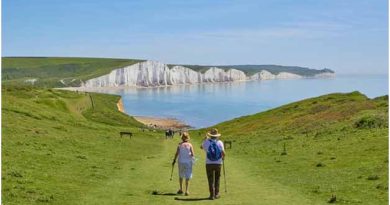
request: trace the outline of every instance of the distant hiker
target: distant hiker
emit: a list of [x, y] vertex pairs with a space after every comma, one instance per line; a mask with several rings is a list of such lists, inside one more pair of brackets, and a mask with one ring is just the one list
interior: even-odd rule
[[219, 192], [220, 184], [221, 166], [223, 162], [225, 155], [224, 147], [223, 142], [218, 138], [222, 135], [219, 134], [217, 129], [213, 128], [207, 134], [207, 136], [202, 143], [201, 147], [206, 153], [206, 170], [208, 181], [210, 195], [209, 198], [211, 200], [220, 198]]
[[165, 132], [165, 136], [167, 140], [170, 136], [170, 130], [166, 130]]
[[171, 138], [173, 139], [174, 132], [170, 127], [168, 130], [167, 129], [165, 133], [166, 139]]
[[192, 168], [194, 156], [194, 152], [193, 147], [191, 143], [189, 143], [190, 137], [188, 133], [184, 132], [181, 137], [182, 141], [178, 146], [172, 163], [172, 167], [175, 163], [176, 162], [176, 158], [178, 158], [179, 180], [180, 188], [177, 193], [178, 194], [183, 194], [183, 188], [182, 186], [183, 178], [185, 178], [185, 196], [189, 195], [189, 181], [192, 177]]

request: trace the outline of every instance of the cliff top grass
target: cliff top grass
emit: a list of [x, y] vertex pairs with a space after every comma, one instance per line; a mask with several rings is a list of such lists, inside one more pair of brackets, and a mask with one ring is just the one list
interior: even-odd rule
[[[324, 72], [334, 73], [334, 71], [326, 68], [318, 70], [319, 69], [312, 69], [304, 67], [297, 66], [293, 66], [271, 65], [213, 65], [180, 65], [186, 67], [187, 67], [196, 71], [204, 73], [205, 72], [211, 67], [216, 67], [226, 70], [224, 71], [231, 69], [235, 69], [243, 71], [246, 75], [250, 76], [255, 74], [263, 70], [265, 70], [275, 75], [280, 73], [283, 72], [287, 72], [299, 75], [308, 77], [312, 77], [316, 75], [317, 74], [326, 73]], [[173, 64], [169, 66], [171, 67], [175, 66]]]
[[8, 85], [22, 85], [31, 84], [31, 82], [26, 83], [25, 81], [31, 79], [38, 79], [34, 84], [35, 86], [44, 87], [60, 87], [79, 86], [82, 81], [101, 76], [109, 73], [115, 69], [134, 64], [144, 60], [130, 59], [120, 59], [98, 58], [52, 57], [2, 57], [2, 83]]
[[[204, 167], [204, 155], [199, 147], [206, 130], [197, 130], [191, 131], [192, 140], [198, 160], [194, 166], [194, 177], [191, 183], [190, 197], [172, 195], [177, 191], [177, 169], [174, 170], [174, 181], [170, 182], [171, 161], [179, 139], [166, 140], [162, 131], [142, 131], [142, 126], [132, 118], [118, 111], [116, 106], [119, 96], [70, 92], [61, 90], [3, 86], [2, 95], [2, 204], [177, 204], [184, 200], [191, 204], [209, 204], [206, 178]], [[222, 134], [222, 140], [232, 140], [232, 149], [227, 148], [226, 173], [228, 193], [222, 193], [222, 198], [212, 204], [267, 204], [327, 204], [335, 194], [337, 204], [388, 204], [388, 197], [388, 96], [370, 99], [357, 92], [345, 94], [332, 94], [304, 100], [261, 113], [238, 118], [216, 125]], [[133, 133], [132, 139], [119, 137], [119, 131], [129, 131]], [[224, 191], [224, 184], [221, 180], [221, 190]]]

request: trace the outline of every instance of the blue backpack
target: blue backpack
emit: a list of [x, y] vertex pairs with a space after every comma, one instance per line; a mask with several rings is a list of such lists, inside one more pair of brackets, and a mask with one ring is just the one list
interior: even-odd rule
[[217, 145], [216, 140], [211, 140], [210, 138], [209, 143], [210, 141], [210, 146], [208, 147], [207, 154], [207, 158], [212, 161], [217, 161], [222, 158], [222, 152], [221, 148]]

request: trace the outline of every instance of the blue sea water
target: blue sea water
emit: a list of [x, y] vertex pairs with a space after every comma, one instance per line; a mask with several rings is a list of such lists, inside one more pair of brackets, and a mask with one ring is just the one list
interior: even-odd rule
[[191, 85], [180, 85], [167, 87], [151, 88], [129, 88], [104, 91], [110, 93], [121, 94], [126, 112], [130, 115], [139, 116], [169, 117], [178, 119], [196, 128], [211, 126], [215, 124], [241, 116], [257, 113], [263, 111], [296, 101], [329, 93], [358, 91], [371, 98], [388, 94], [388, 75], [373, 75], [357, 76], [338, 76], [334, 78], [320, 79], [302, 79], [280, 80], [252, 81], [245, 82], [223, 83]]

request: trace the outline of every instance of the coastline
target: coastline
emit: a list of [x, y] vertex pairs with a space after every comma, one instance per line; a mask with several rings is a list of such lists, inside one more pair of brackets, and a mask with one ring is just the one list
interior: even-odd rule
[[174, 118], [164, 118], [158, 117], [138, 116], [133, 116], [133, 118], [147, 126], [151, 128], [162, 129], [170, 129], [168, 128], [175, 129], [188, 129], [192, 127], [179, 120]]
[[131, 86], [121, 85], [117, 86], [113, 86], [93, 87], [86, 87], [82, 86], [78, 87], [66, 87], [56, 88], [56, 89], [73, 91], [88, 92], [95, 92], [108, 93], [105, 91], [115, 91], [125, 89], [146, 89], [167, 88], [173, 87], [188, 86], [194, 86], [212, 84], [221, 84], [240, 83], [249, 82], [255, 80], [235, 80], [237, 81], [212, 82], [192, 83], [184, 84], [162, 85], [154, 86], [137, 86], [139, 85]]
[[117, 103], [117, 109], [121, 112], [126, 114], [125, 111], [123, 104], [122, 98], [121, 97]]
[[224, 81], [207, 82], [189, 83], [177, 84], [167, 85], [147, 86], [131, 85], [133, 86], [127, 85], [112, 86], [94, 87], [86, 87], [82, 86], [78, 87], [67, 87], [55, 88], [58, 89], [67, 90], [71, 91], [90, 92], [98, 92], [107, 93], [107, 89], [109, 91], [115, 91], [125, 89], [147, 89], [166, 88], [180, 86], [194, 86], [212, 84], [222, 84], [239, 83], [243, 83], [253, 81], [259, 81], [280, 80], [294, 80], [317, 79], [330, 78], [334, 78], [337, 76], [334, 75], [330, 76], [302, 76], [299, 78], [291, 78], [269, 79], [264, 79], [260, 80], [256, 79], [248, 79], [242, 80]]
[[[158, 117], [138, 116], [132, 116], [134, 119], [143, 124], [151, 128], [162, 129], [187, 129], [192, 127], [179, 120], [174, 118], [164, 118]], [[120, 98], [117, 103], [117, 110], [127, 115], [125, 111], [123, 103], [122, 98]]]

